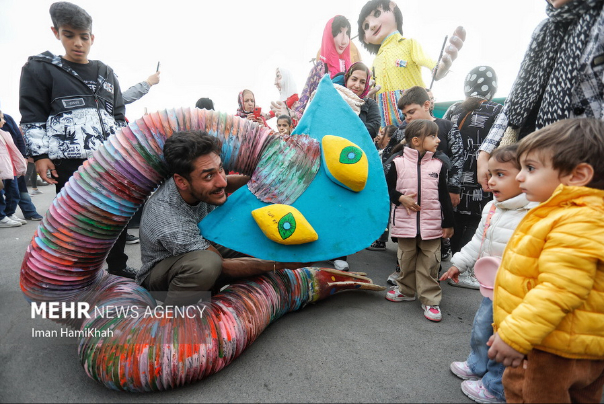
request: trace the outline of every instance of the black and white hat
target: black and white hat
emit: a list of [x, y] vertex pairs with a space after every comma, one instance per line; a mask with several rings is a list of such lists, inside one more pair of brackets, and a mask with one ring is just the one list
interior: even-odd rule
[[466, 97], [472, 97], [484, 99], [490, 101], [494, 96], [497, 90], [497, 77], [494, 69], [489, 66], [479, 66], [472, 69], [468, 74], [465, 80], [464, 87], [464, 92]]

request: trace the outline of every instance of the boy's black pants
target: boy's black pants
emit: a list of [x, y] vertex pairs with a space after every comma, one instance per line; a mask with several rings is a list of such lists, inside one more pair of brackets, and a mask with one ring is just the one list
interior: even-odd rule
[[[111, 273], [125, 269], [127, 265], [128, 256], [124, 252], [126, 241], [127, 229], [124, 229], [111, 249], [106, 259], [108, 266], [107, 272]], [[85, 159], [58, 159], [60, 160], [52, 160], [58, 176], [56, 188], [57, 195], [76, 170], [84, 163]]]

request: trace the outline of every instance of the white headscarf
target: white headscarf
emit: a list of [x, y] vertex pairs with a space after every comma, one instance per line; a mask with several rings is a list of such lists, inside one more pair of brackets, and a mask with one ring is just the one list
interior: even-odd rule
[[292, 95], [297, 93], [297, 87], [295, 83], [292, 75], [289, 69], [280, 67], [278, 69], [282, 77], [281, 82], [280, 101], [285, 101]]

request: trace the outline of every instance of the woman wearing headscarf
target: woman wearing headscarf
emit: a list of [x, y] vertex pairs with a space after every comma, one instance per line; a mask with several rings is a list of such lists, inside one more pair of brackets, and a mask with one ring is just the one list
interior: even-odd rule
[[[462, 171], [460, 202], [455, 213], [455, 221], [454, 234], [451, 240], [451, 249], [453, 254], [460, 251], [462, 247], [471, 240], [480, 222], [483, 208], [492, 198], [492, 193], [484, 192], [477, 178], [477, 156], [481, 145], [487, 136], [497, 117], [503, 109], [502, 105], [491, 101], [497, 89], [497, 76], [494, 70], [488, 66], [479, 66], [472, 69], [466, 77], [464, 84], [465, 101], [455, 103], [449, 107], [443, 118], [451, 121], [458, 126], [464, 146], [466, 157]], [[479, 284], [472, 273], [465, 272], [463, 279], [460, 275], [459, 283], [449, 282], [451, 285], [479, 289]]]
[[346, 88], [350, 90], [359, 98], [364, 102], [360, 108], [359, 118], [363, 121], [372, 139], [375, 139], [379, 131], [381, 119], [377, 103], [373, 99], [366, 97], [370, 90], [371, 73], [368, 67], [363, 62], [357, 62], [352, 64], [345, 74], [344, 79]]
[[291, 111], [299, 100], [297, 91], [297, 87], [294, 81], [293, 76], [290, 70], [279, 66], [276, 70], [276, 74], [274, 83], [280, 93], [280, 99], [276, 102], [271, 102], [271, 110], [269, 113], [268, 119], [275, 117], [278, 110], [283, 115], [288, 115], [292, 123], [292, 129], [297, 125], [297, 119], [291, 115]]
[[245, 88], [238, 96], [238, 107], [237, 111], [235, 115], [240, 117], [245, 118], [262, 125], [267, 126], [265, 119], [261, 114], [255, 117], [254, 112], [256, 105], [255, 101], [255, 97], [252, 91]]

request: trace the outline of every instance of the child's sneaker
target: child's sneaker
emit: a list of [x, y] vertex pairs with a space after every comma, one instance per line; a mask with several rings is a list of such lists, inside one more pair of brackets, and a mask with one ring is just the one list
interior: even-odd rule
[[441, 311], [438, 305], [423, 305], [422, 303], [422, 308], [424, 311], [424, 315], [427, 319], [431, 321], [438, 322], [442, 320], [442, 316]]
[[480, 288], [480, 284], [476, 278], [472, 275], [468, 273], [464, 273], [459, 275], [457, 284], [451, 279], [448, 280], [449, 285], [457, 287], [479, 290]]
[[467, 360], [462, 362], [451, 362], [450, 368], [451, 372], [458, 377], [464, 380], [479, 380], [480, 376], [473, 374], [468, 365]]
[[389, 275], [387, 279], [387, 283], [393, 286], [397, 286], [396, 281], [398, 278], [400, 274], [400, 267], [397, 259], [395, 270], [392, 274]]
[[390, 301], [395, 302], [409, 301], [413, 301], [415, 300], [415, 296], [407, 296], [399, 292], [398, 286], [394, 286], [387, 292], [385, 298]]
[[479, 403], [503, 403], [500, 401], [485, 388], [481, 380], [466, 380], [461, 383], [461, 388], [463, 393], [471, 399]]

